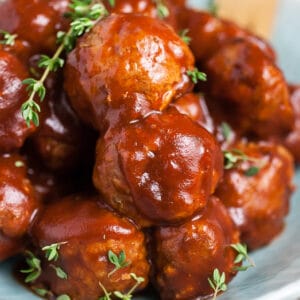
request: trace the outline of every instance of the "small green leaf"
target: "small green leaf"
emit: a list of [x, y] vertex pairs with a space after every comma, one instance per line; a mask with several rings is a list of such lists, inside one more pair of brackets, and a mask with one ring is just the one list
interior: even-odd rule
[[0, 44], [8, 45], [9, 46], [13, 46], [15, 44], [15, 40], [17, 37], [17, 35], [15, 34], [10, 34], [9, 32], [2, 30], [0, 30], [0, 35], [4, 36], [3, 37], [3, 39], [0, 39]]
[[205, 73], [201, 72], [196, 68], [192, 69], [194, 70], [189, 70], [188, 69], [187, 74], [191, 79], [194, 84], [197, 84], [199, 80], [200, 81], [207, 81], [207, 75]]
[[114, 7], [115, 5], [115, 0], [108, 0], [109, 3], [111, 7]]
[[70, 296], [66, 295], [68, 294], [64, 294], [59, 296], [55, 299], [58, 300], [71, 300]]
[[179, 34], [180, 37], [183, 41], [185, 43], [188, 45], [190, 44], [191, 40], [191, 39], [188, 35], [189, 29], [184, 29], [180, 31]]
[[222, 122], [221, 125], [221, 131], [223, 136], [226, 142], [227, 141], [228, 141], [232, 134], [232, 130], [229, 124], [225, 122]]
[[260, 170], [258, 167], [254, 166], [251, 167], [247, 170], [246, 170], [244, 174], [249, 177], [250, 177], [254, 176], [258, 174]]
[[40, 288], [33, 288], [33, 291], [38, 295], [42, 297], [46, 296], [49, 292], [48, 290]]
[[55, 265], [49, 265], [55, 270], [57, 277], [60, 277], [58, 278], [62, 279], [66, 280], [68, 277], [68, 276], [64, 270], [62, 268], [54, 266]]

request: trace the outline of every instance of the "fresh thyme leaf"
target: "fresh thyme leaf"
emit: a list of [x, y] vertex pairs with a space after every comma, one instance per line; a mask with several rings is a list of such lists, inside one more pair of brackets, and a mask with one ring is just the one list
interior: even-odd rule
[[208, 5], [208, 9], [210, 13], [214, 16], [217, 16], [218, 12], [218, 7], [216, 3], [216, 0], [209, 0]]
[[220, 292], [223, 291], [223, 292], [227, 290], [226, 279], [225, 274], [223, 271], [222, 275], [218, 269], [214, 269], [212, 278], [208, 278], [208, 281], [211, 287], [214, 291], [213, 300], [215, 300]]
[[49, 292], [48, 290], [40, 288], [33, 288], [33, 291], [38, 295], [42, 297], [46, 296]]
[[55, 299], [58, 300], [71, 300], [70, 296], [66, 294], [64, 294], [59, 296]]
[[122, 250], [118, 257], [113, 251], [109, 250], [108, 253], [108, 257], [109, 261], [116, 267], [108, 274], [108, 278], [109, 277], [113, 274], [120, 269], [125, 267], [129, 265], [131, 263], [127, 261], [126, 260], [126, 256], [124, 251]]
[[0, 35], [4, 36], [3, 37], [3, 39], [0, 39], [0, 44], [11, 46], [13, 46], [15, 44], [15, 40], [17, 37], [17, 35], [15, 34], [11, 34], [8, 32], [4, 30], [0, 30]]
[[222, 122], [221, 125], [221, 131], [223, 136], [226, 142], [227, 141], [230, 139], [230, 138], [232, 134], [232, 129], [228, 123], [224, 122]]
[[168, 17], [170, 13], [168, 7], [165, 5], [164, 0], [154, 0], [155, 4], [156, 4], [157, 14], [160, 19], [164, 19]]
[[41, 57], [38, 63], [38, 66], [41, 68], [49, 68], [50, 71], [55, 72], [60, 68], [62, 68], [64, 64], [64, 60], [58, 57], [54, 58], [50, 58], [49, 56], [45, 55], [41, 55]]
[[189, 70], [188, 69], [187, 74], [191, 79], [194, 84], [197, 84], [199, 80], [200, 81], [207, 81], [207, 75], [203, 72], [201, 72], [197, 69], [199, 68], [194, 68], [193, 70]]
[[[239, 163], [247, 161], [256, 163], [257, 164], [261, 162], [258, 159], [250, 157], [240, 150], [238, 149], [234, 149], [230, 151], [223, 151], [224, 159], [224, 169], [228, 170], [231, 169], [238, 167]], [[245, 175], [250, 177], [256, 175], [260, 170], [261, 169], [257, 166], [253, 166], [244, 172]]]
[[180, 31], [179, 34], [180, 37], [183, 41], [185, 43], [188, 45], [190, 44], [191, 40], [191, 39], [188, 35], [189, 29], [184, 29]]
[[236, 264], [246, 261], [248, 262], [248, 265], [244, 266], [238, 266], [234, 267], [234, 270], [241, 271], [245, 271], [252, 267], [255, 267], [255, 264], [248, 254], [247, 247], [245, 244], [237, 243], [238, 244], [234, 244], [230, 245], [238, 254], [235, 259], [234, 262]]
[[115, 5], [115, 0], [108, 0], [109, 3], [111, 7], [114, 7]]
[[254, 176], [258, 174], [260, 170], [260, 168], [255, 166], [250, 167], [248, 170], [246, 170], [244, 174], [249, 177], [250, 177]]
[[27, 255], [26, 262], [28, 266], [28, 269], [24, 269], [20, 271], [21, 273], [28, 274], [25, 279], [25, 283], [33, 282], [34, 281], [38, 278], [40, 277], [42, 271], [41, 268], [41, 260], [36, 257], [35, 257], [33, 253], [29, 251], [26, 251], [26, 257]]
[[58, 257], [59, 257], [59, 253], [58, 252], [62, 244], [63, 245], [68, 243], [66, 242], [62, 242], [58, 243], [55, 243], [48, 246], [43, 247], [42, 250], [45, 251], [45, 255], [48, 260], [49, 261], [53, 261], [51, 260], [57, 261]]
[[22, 115], [28, 127], [32, 123], [37, 127], [39, 124], [39, 117], [40, 107], [35, 100], [36, 94], [41, 102], [45, 97], [46, 91], [44, 83], [50, 72], [55, 71], [59, 68], [62, 68], [64, 64], [64, 60], [60, 56], [64, 51], [69, 52], [74, 48], [76, 40], [79, 36], [89, 31], [94, 26], [95, 22], [108, 15], [107, 11], [102, 3], [94, 3], [90, 0], [73, 0], [69, 6], [71, 10], [67, 15], [72, 21], [68, 32], [63, 32], [61, 31], [57, 33], [57, 39], [58, 47], [52, 57], [42, 55], [38, 65], [45, 69], [39, 80], [33, 78], [29, 78], [23, 81], [23, 84], [27, 85], [27, 89], [29, 96], [27, 100], [22, 105], [21, 109]]
[[51, 267], [55, 270], [57, 277], [61, 278], [59, 279], [65, 279], [65, 281], [68, 277], [68, 276], [64, 270], [62, 268], [58, 267], [55, 266], [51, 264], [50, 267]]

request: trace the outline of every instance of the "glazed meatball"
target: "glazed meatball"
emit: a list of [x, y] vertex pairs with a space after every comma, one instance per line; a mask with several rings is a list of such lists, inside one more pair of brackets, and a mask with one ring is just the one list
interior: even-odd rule
[[24, 161], [20, 156], [15, 154], [13, 155], [6, 154], [0, 156], [0, 232], [9, 237], [19, 237], [25, 234], [37, 209], [37, 203], [32, 186], [26, 175], [26, 166]]
[[222, 175], [223, 157], [219, 147], [213, 136], [202, 127], [192, 121], [186, 116], [174, 109], [161, 113], [153, 113], [143, 120], [128, 126], [108, 131], [104, 137], [98, 141], [96, 153], [96, 164], [94, 170], [94, 185], [104, 196], [106, 202], [119, 212], [131, 218], [143, 227], [152, 224], [176, 223], [190, 217], [205, 206], [208, 198], [214, 191], [219, 179]]
[[230, 281], [235, 274], [234, 267], [235, 252], [229, 245], [239, 243], [239, 234], [222, 203], [216, 197], [211, 197], [206, 207], [202, 213], [196, 216], [191, 220], [178, 227], [162, 227], [157, 229], [154, 234], [154, 245], [152, 253], [152, 259], [155, 271], [155, 275], [154, 282], [158, 289], [162, 300], [174, 300], [207, 299], [206, 297], [214, 293], [208, 282], [208, 278], [211, 278], [215, 268], [221, 272], [225, 272], [226, 282]]
[[[144, 288], [148, 281], [149, 266], [146, 256], [143, 233], [139, 231], [128, 221], [105, 209], [101, 204], [97, 203], [97, 197], [87, 196], [71, 196], [49, 206], [38, 216], [31, 233], [36, 247], [36, 253], [42, 261], [42, 275], [34, 284], [34, 286], [43, 286], [57, 295], [67, 294], [74, 300], [97, 299], [105, 294], [98, 283], [100, 283], [110, 292], [115, 291], [126, 292], [136, 283], [131, 277], [130, 272], [142, 277], [146, 280], [139, 288]], [[111, 249], [117, 255], [124, 251], [128, 265], [112, 273], [115, 266], [108, 260], [108, 253]], [[58, 252], [58, 259], [54, 261], [48, 261], [42, 248], [57, 243], [62, 243]], [[62, 269], [67, 275], [67, 279], [58, 278], [53, 268], [53, 265]]]
[[232, 124], [242, 132], [249, 135], [255, 135], [261, 138], [266, 138], [270, 136], [278, 136], [283, 135], [292, 128], [293, 122], [293, 111], [290, 103], [288, 87], [280, 70], [267, 58], [261, 52], [258, 48], [244, 41], [238, 41], [224, 46], [209, 59], [205, 64], [208, 77], [208, 85], [210, 94], [223, 110], [225, 115], [230, 114], [232, 118]]
[[17, 254], [21, 252], [23, 248], [23, 245], [24, 241], [20, 239], [9, 238], [4, 235], [0, 232], [0, 262]]
[[188, 35], [191, 39], [190, 46], [197, 61], [202, 63], [218, 50], [222, 46], [238, 38], [243, 38], [249, 43], [258, 47], [261, 52], [272, 60], [275, 60], [275, 52], [268, 43], [248, 31], [241, 28], [232, 22], [215, 17], [209, 13], [190, 9], [182, 9], [180, 13], [179, 20], [181, 27], [189, 30]]
[[144, 116], [152, 110], [163, 110], [170, 102], [174, 98], [178, 97], [192, 88], [192, 84], [186, 72], [193, 68], [194, 59], [189, 49], [169, 26], [162, 21], [141, 15], [127, 14], [114, 15], [114, 14], [95, 25], [92, 30], [81, 39], [74, 50], [69, 54], [65, 70], [65, 86], [72, 104], [79, 116], [89, 124], [93, 124], [96, 129], [102, 129], [107, 126], [107, 122], [111, 126], [115, 119], [122, 118], [126, 123]]
[[59, 75], [53, 78], [49, 78], [46, 85], [48, 92], [45, 99], [41, 105], [40, 122], [39, 126], [37, 130], [30, 140], [32, 144], [33, 151], [38, 154], [45, 166], [51, 170], [58, 171], [65, 173], [77, 169], [81, 166], [91, 164], [93, 159], [96, 139], [96, 134], [83, 125], [71, 107], [61, 84], [63, 77]]
[[[293, 160], [289, 152], [282, 147], [275, 144], [267, 143], [261, 143], [257, 144], [253, 143], [240, 143], [234, 147], [250, 157], [252, 161], [245, 161], [233, 168], [226, 170], [223, 179], [217, 188], [216, 195], [220, 198], [227, 208], [234, 222], [241, 232], [241, 240], [247, 244], [251, 250], [267, 244], [280, 233], [284, 226], [284, 218], [287, 214], [289, 209], [289, 198], [293, 190], [292, 179], [294, 174], [293, 165]], [[248, 172], [251, 167], [259, 167], [258, 174], [249, 174]]]
[[300, 164], [300, 86], [290, 86], [291, 100], [291, 101], [295, 115], [295, 120], [294, 127], [290, 133], [285, 137], [284, 144], [294, 157], [295, 161]]
[[8, 0], [0, 2], [0, 28], [11, 33], [17, 34], [19, 38], [28, 42], [33, 46], [33, 53], [48, 53], [53, 51], [56, 47], [56, 33], [61, 30], [65, 30], [67, 25], [67, 24], [61, 12], [66, 9], [67, 1], [65, 0], [55, 0], [51, 1], [45, 0], [37, 0], [33, 1], [23, 0]]
[[26, 139], [35, 129], [33, 125], [28, 127], [21, 114], [21, 109], [22, 103], [26, 101], [27, 95], [25, 88], [22, 83], [23, 80], [29, 77], [23, 64], [13, 55], [0, 50], [0, 152], [9, 152], [17, 149], [21, 147]]
[[170, 25], [175, 29], [179, 28], [177, 24], [177, 18], [178, 12], [180, 8], [184, 7], [184, 1], [178, 0], [180, 1], [169, 0], [162, 2], [167, 9], [166, 15], [161, 15], [158, 8], [156, 1], [150, 0], [116, 0], [114, 6], [109, 5], [107, 0], [104, 2], [107, 8], [110, 13], [127, 13], [142, 14], [153, 18], [157, 18], [161, 19]]

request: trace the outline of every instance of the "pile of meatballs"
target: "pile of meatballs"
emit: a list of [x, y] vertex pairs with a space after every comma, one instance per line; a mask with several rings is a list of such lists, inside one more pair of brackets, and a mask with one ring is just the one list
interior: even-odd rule
[[[182, 0], [159, 1], [167, 7], [169, 13], [164, 18], [158, 10], [158, 1], [146, 0], [116, 0], [114, 6], [103, 0], [109, 14], [78, 40], [75, 49], [65, 56], [66, 63], [62, 71], [51, 73], [46, 80], [47, 95], [41, 105], [40, 124], [27, 126], [21, 114], [21, 106], [29, 97], [22, 80], [32, 77], [40, 78], [42, 71], [37, 64], [42, 54], [53, 55], [56, 48], [56, 32], [69, 29], [69, 20], [63, 16], [69, 9], [69, 0], [0, 0], [0, 29], [18, 35], [13, 45], [0, 44], [0, 261], [29, 251], [41, 261], [41, 274], [29, 283], [31, 288], [44, 288], [52, 298], [67, 294], [73, 300], [96, 300], [105, 295], [103, 290], [127, 293], [134, 284], [131, 273], [144, 279], [137, 292], [151, 285], [162, 300], [208, 299], [214, 292], [208, 280], [216, 269], [225, 274], [227, 284], [236, 274], [236, 251], [231, 245], [244, 242], [250, 251], [266, 245], [282, 232], [293, 188], [294, 163], [300, 161], [300, 87], [288, 85], [276, 62], [276, 54], [267, 42], [232, 23], [206, 12], [193, 10]], [[107, 255], [110, 251], [116, 254], [125, 253], [127, 264], [112, 274], [114, 267]], [[60, 245], [56, 260], [48, 261], [43, 248], [55, 244]], [[243, 159], [224, 168], [224, 153], [240, 155]], [[207, 75], [207, 82], [195, 82], [191, 75], [196, 67]], [[60, 278], [55, 271], [59, 266], [68, 276]], [[187, 32], [189, 44], [178, 33]]]

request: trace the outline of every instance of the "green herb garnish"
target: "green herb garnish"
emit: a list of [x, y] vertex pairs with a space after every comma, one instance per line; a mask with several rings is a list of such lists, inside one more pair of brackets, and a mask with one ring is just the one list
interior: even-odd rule
[[38, 278], [39, 278], [42, 272], [41, 265], [41, 260], [36, 257], [32, 252], [28, 251], [25, 252], [25, 253], [27, 257], [26, 260], [27, 266], [28, 264], [28, 269], [25, 269], [20, 271], [21, 273], [28, 274], [25, 279], [25, 283], [33, 282]]
[[15, 44], [15, 40], [17, 37], [17, 35], [15, 34], [11, 34], [8, 32], [4, 30], [0, 30], [0, 35], [4, 36], [2, 37], [4, 38], [0, 39], [0, 44], [11, 46], [13, 46]]
[[234, 262], [235, 264], [240, 263], [246, 261], [248, 262], [248, 264], [244, 266], [238, 266], [234, 267], [234, 270], [241, 271], [245, 271], [252, 267], [255, 267], [255, 264], [248, 254], [247, 247], [244, 243], [244, 245], [239, 243], [235, 244], [232, 244], [231, 247], [238, 253], [236, 257]]
[[223, 291], [223, 292], [227, 290], [226, 280], [225, 273], [220, 274], [220, 272], [218, 269], [214, 269], [213, 273], [213, 277], [208, 279], [209, 284], [214, 291], [213, 298], [213, 300], [215, 300], [220, 292]]
[[61, 268], [51, 264], [50, 267], [53, 268], [56, 273], [56, 274], [58, 278], [66, 280], [68, 277], [68, 276], [65, 271]]
[[195, 68], [192, 70], [187, 71], [187, 74], [191, 79], [194, 84], [197, 84], [199, 80], [200, 81], [207, 81], [207, 75], [203, 72], [201, 72], [197, 69], [199, 68]]
[[113, 251], [109, 250], [108, 253], [108, 257], [109, 261], [116, 267], [108, 274], [108, 278], [109, 277], [113, 274], [120, 269], [125, 267], [129, 265], [131, 263], [127, 261], [126, 260], [126, 256], [124, 251], [122, 250], [119, 255], [118, 257]]
[[185, 44], [189, 45], [191, 41], [191, 39], [188, 35], [189, 29], [184, 29], [180, 31], [179, 34], [180, 38], [182, 39]]
[[29, 94], [29, 98], [23, 104], [21, 108], [22, 115], [28, 127], [32, 123], [37, 126], [39, 125], [39, 113], [41, 110], [39, 104], [35, 101], [35, 97], [38, 96], [41, 103], [44, 99], [46, 94], [46, 89], [44, 84], [50, 72], [55, 72], [58, 68], [62, 68], [64, 64], [64, 60], [60, 57], [64, 51], [69, 52], [73, 49], [77, 38], [91, 29], [96, 22], [109, 14], [102, 3], [95, 4], [91, 1], [77, 0], [73, 0], [71, 4], [70, 3], [71, 12], [67, 14], [72, 20], [69, 31], [67, 32], [57, 32], [57, 41], [59, 45], [57, 49], [52, 57], [42, 55], [38, 65], [45, 70], [44, 71], [40, 79], [29, 78], [24, 80], [23, 84], [27, 85], [27, 90]]
[[55, 243], [48, 246], [43, 247], [42, 250], [45, 251], [45, 255], [48, 260], [49, 261], [53, 261], [51, 260], [57, 261], [58, 257], [59, 257], [59, 253], [58, 252], [62, 244], [63, 245], [68, 243], [66, 242], [62, 242], [58, 243]]
[[[261, 164], [261, 161], [255, 158], [250, 157], [247, 155], [242, 151], [238, 149], [234, 149], [230, 151], [225, 151], [223, 152], [224, 156], [224, 168], [227, 170], [235, 168], [242, 162], [247, 162], [245, 161], [252, 162], [257, 164]], [[244, 176], [245, 175], [250, 177], [255, 175], [260, 171], [260, 167], [258, 166], [252, 166], [244, 172]]]
[[157, 14], [160, 19], [164, 19], [168, 17], [170, 13], [168, 8], [164, 2], [163, 0], [152, 0], [155, 2], [157, 11]]

